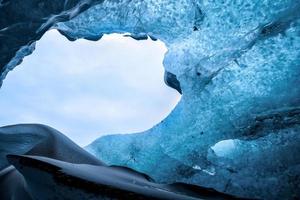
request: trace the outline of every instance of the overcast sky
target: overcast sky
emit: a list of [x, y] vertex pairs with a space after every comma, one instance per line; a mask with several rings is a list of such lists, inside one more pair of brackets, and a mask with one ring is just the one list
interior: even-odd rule
[[174, 108], [180, 97], [176, 91], [166, 86], [163, 81], [163, 70], [162, 61], [166, 48], [162, 42], [144, 41], [136, 41], [130, 38], [119, 35], [112, 35], [104, 36], [100, 41], [96, 42], [81, 40], [70, 42], [56, 31], [52, 30], [46, 33], [42, 39], [37, 43], [34, 53], [24, 59], [23, 63], [8, 74], [0, 91], [0, 126], [21, 123], [40, 123], [49, 125], [64, 133], [81, 146], [85, 146], [100, 136], [111, 133], [128, 133], [146, 130], [162, 120]]

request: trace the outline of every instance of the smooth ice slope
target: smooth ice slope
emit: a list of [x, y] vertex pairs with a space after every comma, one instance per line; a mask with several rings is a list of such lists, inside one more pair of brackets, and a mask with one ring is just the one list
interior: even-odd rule
[[171, 184], [156, 184], [150, 177], [146, 175], [125, 167], [115, 166], [108, 166], [103, 163], [87, 152], [58, 131], [48, 126], [37, 124], [21, 124], [17, 125], [0, 127], [0, 200], [42, 200], [47, 199], [51, 200], [66, 199], [87, 199], [91, 200], [108, 199], [138, 199], [142, 200], [151, 199], [163, 199], [202, 200], [222, 199], [226, 200], [237, 199], [233, 196], [224, 194], [211, 189], [197, 186], [179, 183]]

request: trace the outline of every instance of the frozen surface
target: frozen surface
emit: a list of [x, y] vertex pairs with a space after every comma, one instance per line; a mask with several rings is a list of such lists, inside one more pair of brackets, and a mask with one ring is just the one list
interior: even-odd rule
[[0, 171], [4, 169], [9, 166], [9, 164], [6, 158], [6, 155], [11, 154], [17, 154], [21, 155], [26, 154], [43, 156], [56, 159], [61, 160], [72, 163], [83, 163], [97, 165], [102, 165], [103, 163], [88, 153], [64, 135], [58, 131], [48, 126], [39, 124], [19, 124], [17, 125], [12, 125], [8, 126], [0, 127]]
[[251, 198], [276, 199], [286, 199], [299, 198], [299, 168], [300, 160], [298, 156], [299, 148], [299, 131], [300, 81], [299, 77], [300, 65], [299, 57], [300, 41], [300, 2], [296, 0], [286, 0], [282, 1], [266, 0], [221, 1], [207, 0], [200, 1], [190, 0], [171, 1], [167, 0], [150, 0], [140, 1], [122, 0], [116, 1], [110, 0], [94, 6], [67, 22], [56, 23], [54, 27], [71, 40], [79, 38], [98, 39], [105, 33], [131, 33], [134, 39], [144, 39], [148, 35], [153, 39], [159, 39], [165, 43], [168, 49], [164, 59], [164, 68], [177, 77], [183, 95], [180, 102], [170, 115], [161, 123], [149, 130], [139, 134], [106, 136], [97, 140], [87, 147], [88, 150], [106, 163], [127, 166], [150, 175], [157, 181], [166, 182], [182, 181], [215, 188], [220, 191]]
[[146, 175], [125, 167], [115, 166], [108, 166], [103, 163], [74, 143], [58, 131], [48, 126], [36, 124], [19, 124], [19, 125], [0, 127], [0, 146], [1, 150], [0, 159], [0, 200], [7, 200], [11, 199], [18, 200], [29, 200], [36, 199], [41, 200], [48, 199], [53, 200], [64, 199], [139, 199], [144, 200], [149, 199], [180, 199], [184, 200], [217, 199], [234, 199], [233, 196], [224, 194], [208, 188], [179, 183], [171, 184], [156, 184], [150, 177]]
[[[164, 68], [177, 76], [183, 93], [182, 99], [175, 109], [164, 121], [148, 131], [139, 134], [106, 136], [97, 140], [87, 147], [89, 151], [109, 164], [115, 164], [127, 166], [151, 175], [156, 180], [164, 182], [183, 181], [213, 187], [219, 190], [252, 198], [290, 198], [294, 195], [299, 195], [299, 182], [296, 169], [300, 161], [294, 153], [283, 153], [299, 151], [298, 124], [299, 114], [292, 115], [289, 123], [282, 122], [282, 127], [275, 126], [299, 106], [300, 81], [299, 76], [300, 65], [299, 60], [300, 38], [299, 1], [293, 1], [214, 1], [182, 1], [122, 1], [116, 2], [108, 1], [96, 6], [68, 22], [56, 24], [58, 28], [73, 38], [82, 37], [92, 38], [107, 32], [129, 32], [140, 36], [146, 34], [162, 40], [169, 48], [164, 60]], [[248, 128], [260, 122], [260, 117], [270, 112], [274, 112], [276, 117], [262, 119], [263, 130], [253, 129], [250, 134]], [[237, 153], [234, 164], [227, 160]], [[158, 168], [158, 163], [165, 163]], [[268, 158], [263, 152], [270, 154]], [[211, 153], [215, 148], [216, 154]], [[292, 174], [292, 181], [288, 174]]]
[[[25, 178], [30, 189], [31, 194], [34, 199], [54, 199], [58, 200], [71, 199], [77, 200], [86, 199], [108, 199], [134, 199], [149, 200], [153, 199], [170, 200], [205, 200], [222, 199], [226, 200], [237, 199], [229, 195], [222, 194], [210, 189], [189, 185], [177, 183], [168, 185], [164, 184], [155, 184], [148, 176], [127, 168], [112, 166], [111, 167], [86, 164], [75, 164], [39, 156], [26, 156], [8, 155], [8, 160]], [[52, 191], [55, 187], [55, 192]]]

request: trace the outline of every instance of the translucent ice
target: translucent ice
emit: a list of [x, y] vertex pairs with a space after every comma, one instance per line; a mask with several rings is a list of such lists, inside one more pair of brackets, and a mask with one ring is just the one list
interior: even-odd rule
[[54, 27], [71, 40], [82, 38], [96, 40], [106, 33], [129, 33], [133, 38], [142, 39], [149, 37], [162, 40], [168, 49], [164, 59], [164, 68], [176, 78], [172, 85], [182, 92], [181, 101], [169, 116], [159, 124], [146, 132], [126, 135], [113, 135], [100, 138], [87, 147], [89, 151], [108, 164], [127, 166], [150, 175], [157, 181], [166, 182], [181, 181], [211, 187], [221, 191], [251, 198], [276, 199], [289, 199], [300, 196], [299, 179], [300, 159], [298, 155], [300, 143], [299, 132], [300, 81], [299, 77], [300, 67], [300, 2], [296, 0], [275, 1], [271, 0], [222, 0], [180, 0], [176, 1], [164, 0], [107, 0], [92, 7], [66, 22], [54, 23]]

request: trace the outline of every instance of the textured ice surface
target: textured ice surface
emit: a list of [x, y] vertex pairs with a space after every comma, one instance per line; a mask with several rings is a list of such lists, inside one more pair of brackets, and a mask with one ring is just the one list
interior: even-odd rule
[[47, 199], [51, 200], [68, 199], [81, 200], [90, 199], [144, 199], [162, 199], [179, 200], [220, 199], [229, 200], [236, 199], [234, 196], [221, 193], [209, 188], [179, 183], [169, 184], [157, 184], [148, 176], [128, 168], [119, 166], [108, 166], [103, 163], [70, 140], [60, 132], [48, 126], [36, 124], [21, 124], [17, 125], [0, 127], [0, 200], [30, 200], [35, 199], [42, 200]]
[[[299, 183], [297, 167], [300, 161], [295, 154], [299, 149], [299, 115], [295, 113], [289, 123], [282, 122], [281, 128], [275, 126], [299, 105], [300, 80], [299, 75], [300, 65], [299, 60], [300, 38], [299, 1], [152, 1], [138, 2], [134, 1], [107, 1], [100, 5], [96, 6], [69, 22], [57, 24], [57, 27], [72, 37], [88, 37], [93, 38], [107, 32], [129, 32], [137, 35], [147, 34], [165, 42], [169, 50], [165, 56], [164, 63], [165, 69], [175, 75], [180, 82], [183, 98], [169, 117], [155, 127], [143, 133], [128, 135], [118, 135], [102, 137], [86, 148], [107, 163], [128, 166], [151, 175], [155, 179], [162, 182], [183, 181], [213, 187], [219, 190], [253, 198], [290, 198], [294, 195], [299, 195]], [[262, 119], [263, 130], [257, 129], [249, 130], [249, 126], [256, 126], [260, 117], [270, 110], [283, 117]]]
[[40, 39], [43, 34], [56, 23], [59, 22], [68, 20], [72, 18], [93, 5], [104, 1], [102, 0], [30, 0], [26, 1], [20, 0], [0, 0], [0, 74], [0, 85], [8, 72], [21, 62], [24, 56], [31, 54], [34, 49], [35, 41]]
[[296, 0], [275, 1], [271, 0], [243, 0], [239, 1], [189, 0], [172, 1], [168, 0], [147, 0], [143, 1], [121, 0], [108, 0], [92, 7], [68, 22], [53, 25], [70, 39], [85, 38], [95, 40], [100, 38], [105, 33], [131, 33], [133, 38], [142, 39], [148, 36], [162, 40], [168, 48], [164, 61], [164, 68], [174, 75], [179, 82], [183, 96], [176, 108], [164, 121], [151, 129], [142, 133], [127, 135], [113, 135], [100, 138], [86, 148], [106, 163], [127, 166], [151, 175], [154, 179], [164, 182], [182, 181], [212, 187], [222, 191], [252, 198], [277, 199], [289, 199], [300, 196], [299, 179], [299, 131], [300, 81], [299, 77], [300, 65], [299, 55], [300, 43], [300, 2]]

